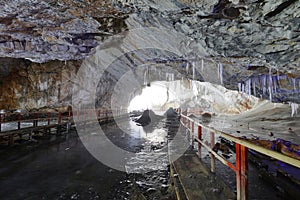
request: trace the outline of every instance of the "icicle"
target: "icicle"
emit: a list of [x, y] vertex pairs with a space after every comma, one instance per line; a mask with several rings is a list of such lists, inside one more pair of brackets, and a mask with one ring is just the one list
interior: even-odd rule
[[171, 80], [174, 81], [175, 80], [174, 75], [172, 72], [171, 76]]
[[192, 77], [194, 81], [195, 79], [195, 62], [192, 62]]
[[187, 63], [186, 68], [186, 74], [189, 74], [189, 63]]
[[256, 95], [256, 78], [253, 78], [252, 82], [252, 86], [254, 94], [255, 97]]
[[299, 105], [297, 103], [289, 102], [289, 104], [291, 107], [291, 114], [292, 118], [293, 116], [299, 114], [297, 112]]
[[268, 76], [269, 82], [268, 80], [269, 88], [268, 86], [269, 94], [269, 100], [272, 101], [273, 87], [272, 79], [272, 75], [269, 74], [269, 78]]
[[251, 79], [248, 79], [247, 82], [247, 89], [248, 97], [252, 96], [251, 95]]
[[147, 78], [147, 71], [145, 71], [144, 74], [144, 85], [147, 85], [147, 81], [148, 83]]
[[272, 88], [273, 87], [269, 86], [269, 100], [272, 101]]
[[238, 90], [240, 94], [241, 91], [242, 83], [238, 83]]
[[204, 67], [204, 60], [202, 58], [201, 63], [201, 69], [203, 73]]
[[297, 79], [293, 78], [292, 79], [294, 90], [296, 90], [296, 80]]
[[266, 92], [266, 75], [262, 75], [261, 77], [262, 79], [261, 83], [262, 81], [262, 86], [263, 94], [267, 93]]
[[219, 63], [218, 66], [218, 72], [221, 84], [223, 85], [223, 67], [221, 63]]
[[245, 87], [244, 83], [243, 85], [242, 83], [242, 97], [244, 97]]
[[271, 78], [273, 79], [274, 90], [274, 93], [277, 93], [277, 77], [275, 76]]

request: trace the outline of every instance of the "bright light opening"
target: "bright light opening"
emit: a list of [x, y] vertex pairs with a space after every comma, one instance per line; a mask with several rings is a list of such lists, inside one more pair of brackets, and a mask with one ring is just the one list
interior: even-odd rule
[[172, 99], [174, 99], [174, 95], [170, 92], [168, 90], [166, 86], [157, 82], [153, 82], [150, 87], [145, 87], [142, 91], [141, 95], [136, 96], [132, 99], [128, 108], [129, 112], [133, 111], [150, 109], [156, 111], [164, 110], [163, 109], [164, 105], [167, 103]]

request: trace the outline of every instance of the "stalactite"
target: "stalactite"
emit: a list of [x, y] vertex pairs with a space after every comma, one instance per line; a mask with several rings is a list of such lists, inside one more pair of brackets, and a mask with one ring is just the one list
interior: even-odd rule
[[218, 66], [218, 72], [221, 84], [223, 85], [223, 67], [221, 63], [219, 63]]
[[189, 63], [187, 63], [186, 66], [186, 73], [188, 76], [189, 72]]
[[277, 76], [273, 76], [272, 79], [273, 79], [274, 93], [276, 94], [277, 93], [278, 83]]
[[242, 83], [238, 83], [238, 90], [240, 94], [241, 91]]
[[254, 96], [256, 96], [256, 80], [258, 79], [254, 78], [252, 80], [252, 85]]
[[195, 79], [195, 62], [192, 62], [192, 77], [194, 81]]
[[242, 82], [242, 97], [244, 97], [245, 90], [245, 86]]
[[251, 95], [251, 79], [248, 79], [247, 82], [247, 91], [249, 98]]
[[266, 75], [262, 75], [261, 78], [262, 80], [261, 81], [262, 85], [263, 95], [267, 94], [266, 93]]
[[294, 90], [296, 90], [296, 79], [294, 78], [292, 78], [292, 81]]
[[298, 114], [298, 109], [299, 105], [297, 103], [289, 102], [289, 104], [291, 107], [291, 115], [292, 117]]

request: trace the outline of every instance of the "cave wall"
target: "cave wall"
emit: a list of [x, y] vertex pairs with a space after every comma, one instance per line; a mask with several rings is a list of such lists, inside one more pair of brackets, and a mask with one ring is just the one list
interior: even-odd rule
[[23, 59], [16, 59], [14, 60], [10, 59], [9, 62], [4, 65], [6, 59], [2, 57], [0, 65], [1, 72], [0, 87], [0, 109], [10, 110], [15, 109], [23, 109], [28, 110], [45, 107], [53, 107], [57, 108], [69, 105], [71, 102], [72, 79], [80, 66], [81, 62], [77, 61], [68, 61], [64, 62], [58, 61], [52, 61], [42, 64], [29, 62]]

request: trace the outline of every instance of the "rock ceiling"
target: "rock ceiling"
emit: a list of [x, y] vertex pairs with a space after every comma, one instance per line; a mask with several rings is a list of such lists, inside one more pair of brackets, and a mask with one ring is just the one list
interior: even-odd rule
[[[218, 63], [223, 64], [224, 86], [231, 89], [237, 89], [239, 82], [247, 90], [247, 85], [255, 83], [260, 84], [261, 95], [268, 99], [268, 84], [278, 88], [281, 87], [285, 89], [286, 93], [277, 96], [277, 101], [299, 101], [299, 92], [291, 97], [289, 91], [296, 91], [300, 89], [300, 67], [300, 5], [298, 0], [167, 0], [163, 1], [159, 0], [63, 0], [59, 1], [51, 0], [2, 0], [0, 4], [0, 57], [17, 58], [25, 59], [35, 63], [44, 63], [55, 60], [63, 61], [72, 60], [83, 60], [88, 56], [94, 54], [97, 46], [101, 45], [115, 35], [137, 28], [150, 27], [166, 28], [185, 35], [186, 39], [182, 42], [186, 50], [178, 59], [189, 60], [193, 59], [204, 60], [208, 68], [197, 79], [221, 84], [215, 74], [218, 70]], [[0, 66], [1, 74], [8, 74], [8, 61], [3, 61]]]

